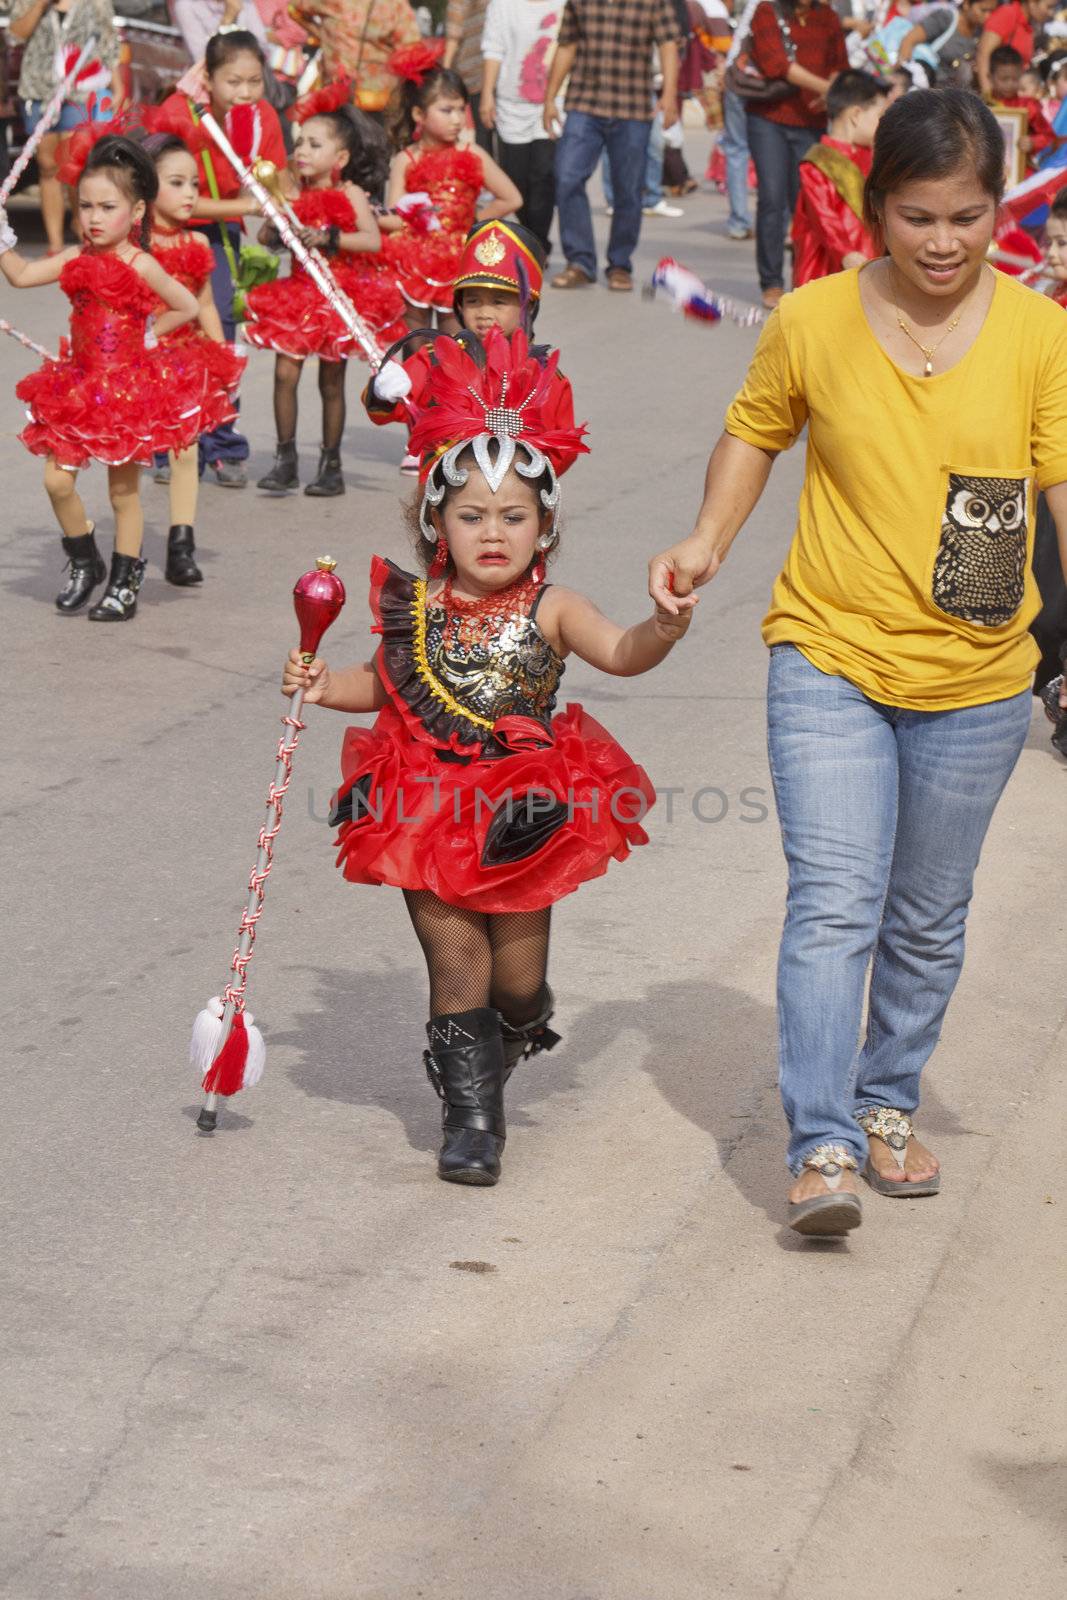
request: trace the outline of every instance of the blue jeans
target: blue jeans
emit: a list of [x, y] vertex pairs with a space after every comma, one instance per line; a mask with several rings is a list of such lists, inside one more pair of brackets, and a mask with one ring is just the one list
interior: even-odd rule
[[784, 286], [784, 253], [785, 241], [799, 195], [799, 164], [807, 150], [820, 139], [822, 129], [799, 128], [776, 124], [759, 113], [747, 112], [748, 143], [757, 172], [756, 247], [757, 271], [761, 290]]
[[[211, 279], [212, 293], [226, 340], [231, 343], [235, 336], [236, 324], [233, 312], [233, 284], [228, 261], [222, 242], [221, 225], [215, 222], [202, 230], [210, 241], [215, 264]], [[200, 470], [202, 475], [204, 466], [220, 461], [237, 462], [248, 460], [250, 452], [248, 441], [231, 422], [201, 436], [199, 443]], [[235, 261], [239, 257], [241, 231], [236, 223], [225, 223]]]
[[724, 125], [720, 143], [726, 166], [726, 177], [729, 206], [728, 228], [735, 231], [751, 228], [748, 181], [749, 151], [745, 103], [738, 95], [730, 91], [723, 91], [723, 113]]
[[[642, 207], [647, 208], [655, 207], [663, 198], [663, 174], [664, 144], [662, 114], [656, 113], [650, 127], [643, 184]], [[614, 195], [608, 154], [605, 148], [601, 162], [601, 180], [606, 206], [614, 208]]]
[[[965, 922], [980, 851], [990, 820], [1026, 738], [1032, 708], [1029, 689], [1013, 697], [960, 710], [921, 712], [876, 703], [848, 680], [819, 671], [792, 644], [772, 647], [768, 689], [769, 754], [790, 885], [778, 969], [780, 1091], [790, 1130], [788, 1162], [794, 1174], [817, 1145], [842, 1144], [864, 1165], [867, 1139], [855, 1120], [857, 1111], [887, 1105], [912, 1113], [919, 1103], [920, 1072], [934, 1049], [963, 962]], [[870, 968], [866, 1037], [857, 1053]]]
[[604, 149], [608, 156], [615, 201], [607, 253], [608, 267], [632, 271], [632, 255], [640, 234], [642, 210], [642, 187], [650, 128], [650, 121], [601, 117], [578, 111], [568, 111], [563, 131], [556, 148], [556, 192], [560, 239], [565, 262], [578, 267], [594, 280], [597, 275], [596, 248], [586, 186]]

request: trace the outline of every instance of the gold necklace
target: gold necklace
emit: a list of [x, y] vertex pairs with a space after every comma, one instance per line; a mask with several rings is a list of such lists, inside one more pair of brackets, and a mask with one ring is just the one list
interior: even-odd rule
[[894, 309], [898, 325], [901, 330], [920, 351], [925, 359], [923, 377], [933, 376], [933, 357], [944, 342], [955, 330], [959, 324], [964, 310], [969, 302], [970, 296], [968, 296], [946, 328], [940, 338], [930, 347], [925, 346], [906, 323], [898, 306], [894, 299]]

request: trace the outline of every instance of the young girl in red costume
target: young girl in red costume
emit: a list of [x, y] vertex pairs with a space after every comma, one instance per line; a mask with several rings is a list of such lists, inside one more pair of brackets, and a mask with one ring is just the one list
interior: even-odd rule
[[0, 270], [14, 287], [25, 288], [58, 282], [72, 303], [70, 344], [64, 341], [58, 358], [19, 382], [15, 392], [27, 405], [31, 421], [20, 437], [30, 451], [46, 458], [45, 485], [62, 532], [71, 577], [55, 601], [61, 612], [79, 611], [108, 573], [74, 482], [78, 471], [95, 458], [107, 465], [110, 497], [116, 520], [115, 548], [105, 595], [89, 612], [90, 621], [117, 621], [134, 617], [145, 564], [141, 557], [143, 516], [139, 495], [140, 464], [151, 462], [154, 451], [185, 451], [205, 426], [203, 368], [177, 349], [144, 347], [147, 323], [161, 302], [167, 308], [155, 323], [158, 336], [165, 336], [197, 315], [196, 298], [139, 246], [147, 211], [157, 191], [156, 171], [146, 151], [122, 136], [99, 136], [100, 128], [83, 134], [91, 148], [80, 175], [72, 171], [83, 130], [72, 135], [73, 152], [60, 170], [65, 182], [77, 182], [77, 207], [84, 243], [45, 260], [29, 261], [12, 248], [16, 239], [2, 216]]
[[[264, 97], [264, 54], [254, 34], [235, 29], [212, 36], [205, 49], [203, 92], [197, 99], [176, 91], [163, 102], [172, 130], [182, 136], [198, 162], [200, 195], [193, 223], [207, 235], [215, 262], [211, 286], [226, 341], [232, 341], [237, 327], [234, 307], [235, 279], [239, 266], [243, 219], [258, 212], [258, 202], [242, 188], [237, 173], [199, 125], [202, 112], [209, 110], [246, 166], [260, 159], [282, 168], [288, 159], [278, 114]], [[240, 488], [247, 483], [245, 464], [249, 454], [248, 440], [229, 422], [205, 435], [200, 444], [201, 457], [221, 487]]]
[[321, 659], [305, 667], [294, 650], [284, 670], [283, 691], [344, 712], [379, 712], [374, 726], [347, 732], [333, 820], [341, 823], [338, 862], [350, 882], [401, 887], [430, 975], [427, 1074], [444, 1103], [439, 1175], [447, 1181], [486, 1186], [497, 1181], [505, 1136], [504, 1083], [519, 1059], [557, 1042], [548, 1026], [554, 1002], [546, 981], [551, 905], [647, 840], [639, 821], [655, 796], [646, 774], [579, 705], [553, 716], [566, 656], [572, 652], [602, 671], [629, 678], [662, 661], [690, 621], [658, 611], [626, 630], [607, 620], [585, 596], [545, 582], [544, 561], [558, 541], [559, 476], [585, 448], [580, 428], [557, 426], [546, 410], [555, 358], [543, 366], [528, 356], [524, 335], [488, 335], [484, 368], [450, 339], [438, 339], [427, 404], [411, 437], [425, 464], [421, 503], [414, 512], [427, 579], [375, 557], [371, 572], [371, 606], [381, 643], [372, 661], [332, 672]]
[[[388, 345], [405, 331], [402, 297], [380, 257], [381, 238], [367, 193], [380, 193], [388, 170], [388, 148], [379, 126], [349, 103], [352, 85], [343, 80], [297, 103], [293, 115], [298, 125], [292, 162], [298, 181], [287, 184], [304, 243], [324, 256], [338, 285], [382, 344]], [[345, 493], [339, 453], [346, 415], [344, 388], [347, 358], [364, 353], [348, 327], [296, 259], [290, 277], [252, 289], [247, 295], [245, 336], [251, 344], [275, 351], [274, 407], [278, 446], [273, 466], [257, 487], [278, 494], [299, 485], [296, 438], [298, 386], [305, 359], [317, 355], [319, 388], [322, 404], [322, 446], [317, 477], [303, 490], [309, 496], [333, 496]], [[269, 223], [261, 230], [260, 240], [275, 249], [282, 243]]]
[[[231, 422], [236, 414], [233, 401], [246, 363], [225, 340], [210, 285], [215, 262], [206, 236], [189, 228], [199, 197], [197, 163], [180, 136], [167, 130], [167, 113], [147, 114], [154, 130], [143, 142], [154, 163], [159, 187], [152, 211], [150, 250], [167, 273], [197, 297], [197, 319], [163, 336], [163, 343], [172, 348], [180, 346], [186, 358], [202, 365], [211, 428]], [[169, 479], [170, 518], [165, 573], [166, 580], [178, 586], [192, 586], [203, 580], [195, 558], [194, 526], [198, 496], [198, 448], [192, 446], [179, 453], [171, 453]]]
[[[468, 95], [461, 77], [439, 64], [444, 42], [423, 42], [394, 53], [387, 66], [400, 80], [386, 117], [389, 134], [399, 151], [391, 163], [387, 201], [393, 209], [407, 196], [426, 195], [441, 226], [427, 232], [421, 211], [404, 218], [393, 213], [381, 218], [382, 231], [387, 235], [383, 252], [408, 303], [409, 327], [432, 325], [435, 311], [439, 328], [453, 334], [458, 326], [452, 312], [453, 287], [465, 238], [473, 223], [507, 216], [522, 207], [522, 194], [497, 164], [480, 146], [457, 147], [465, 126]], [[491, 192], [493, 200], [478, 214], [477, 201], [483, 189]]]

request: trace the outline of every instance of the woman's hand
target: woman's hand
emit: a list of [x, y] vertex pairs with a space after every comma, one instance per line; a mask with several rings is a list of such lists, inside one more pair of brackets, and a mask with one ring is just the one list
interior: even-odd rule
[[290, 699], [300, 688], [304, 689], [304, 700], [306, 704], [321, 704], [330, 688], [331, 676], [326, 661], [316, 657], [309, 665], [305, 665], [299, 650], [294, 648], [290, 652], [284, 667], [281, 689], [282, 695]]
[[677, 618], [696, 605], [698, 599], [691, 591], [710, 581], [719, 569], [720, 559], [710, 538], [697, 532], [652, 560], [649, 565], [649, 593], [657, 608], [657, 621], [661, 612]]
[[488, 129], [495, 129], [495, 95], [483, 92], [479, 104], [479, 112], [482, 123]]

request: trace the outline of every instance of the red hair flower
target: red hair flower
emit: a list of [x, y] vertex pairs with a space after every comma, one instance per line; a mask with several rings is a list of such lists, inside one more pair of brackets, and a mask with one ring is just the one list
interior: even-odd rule
[[288, 112], [289, 120], [302, 124], [314, 117], [334, 113], [352, 102], [354, 85], [351, 77], [343, 77], [312, 92], [296, 101]]
[[[105, 137], [116, 136], [129, 136], [135, 117], [135, 108], [131, 108], [107, 121], [95, 122], [88, 120], [78, 125], [60, 143], [57, 150], [58, 161], [57, 176], [61, 185], [73, 187], [77, 185], [95, 144]], [[88, 106], [91, 112], [93, 104], [92, 98]], [[136, 108], [136, 113], [139, 118], [141, 108]]]
[[433, 40], [423, 40], [395, 51], [386, 61], [386, 70], [398, 78], [420, 86], [429, 74], [441, 63], [445, 48], [445, 39], [438, 38]]
[[184, 102], [169, 100], [157, 106], [145, 106], [141, 112], [141, 120], [146, 133], [154, 135], [169, 135], [179, 138], [191, 153], [196, 155], [210, 144], [209, 137], [201, 122], [193, 120]]

